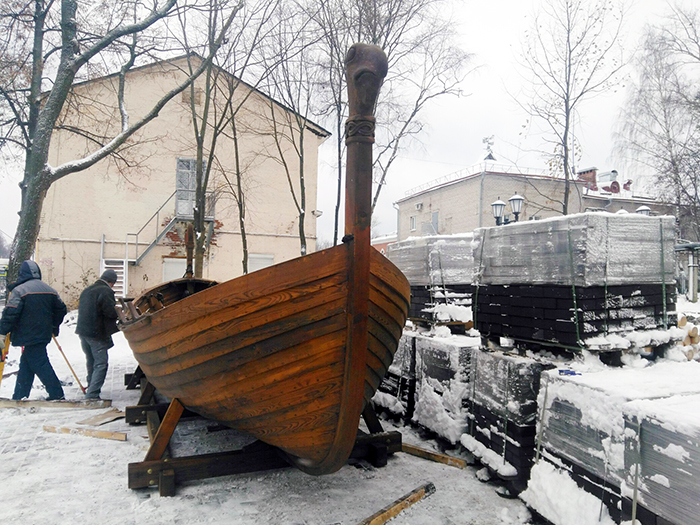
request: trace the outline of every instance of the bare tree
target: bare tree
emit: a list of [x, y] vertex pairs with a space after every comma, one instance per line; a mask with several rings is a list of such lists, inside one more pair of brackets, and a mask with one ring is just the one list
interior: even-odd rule
[[[198, 47], [188, 39], [189, 27], [186, 17], [181, 17], [181, 38], [189, 55], [189, 73], [195, 70], [202, 59], [192, 51], [204, 54], [211, 49], [221, 20], [230, 16], [226, 13], [232, 10], [239, 11], [237, 21], [225, 43], [205, 70], [199, 83], [190, 85], [190, 103], [196, 152], [194, 222], [196, 237], [194, 274], [201, 277], [207, 236], [205, 218], [213, 196], [210, 186], [213, 170], [217, 170], [225, 181], [238, 206], [239, 225], [243, 250], [243, 272], [247, 274], [247, 244], [245, 218], [246, 212], [243, 178], [245, 161], [240, 156], [239, 140], [242, 132], [237, 122], [237, 116], [254, 91], [280, 61], [279, 54], [275, 53], [268, 61], [264, 61], [262, 48], [269, 49], [266, 43], [274, 26], [272, 18], [281, 5], [281, 0], [269, 1], [244, 2], [240, 0], [208, 0], [208, 8], [198, 15], [206, 19], [199, 22], [208, 39]], [[228, 166], [217, 158], [217, 148], [221, 137], [228, 137], [233, 143], [234, 166]], [[247, 76], [252, 79], [249, 85], [244, 83], [242, 79]]]
[[[16, 73], [11, 84], [0, 93], [4, 103], [4, 112], [13, 118], [4, 122], [5, 128], [3, 146], [11, 141], [25, 149], [25, 163], [20, 218], [10, 257], [9, 278], [16, 277], [21, 262], [31, 256], [38, 234], [42, 205], [49, 186], [61, 178], [86, 169], [118, 150], [140, 129], [157, 116], [166, 103], [189, 86], [204, 70], [225, 37], [233, 17], [223, 24], [210, 53], [198, 68], [180, 85], [166, 94], [147, 112], [135, 122], [130, 121], [123, 95], [127, 76], [142, 50], [137, 37], [176, 10], [176, 0], [168, 0], [162, 3], [134, 2], [115, 3], [106, 13], [100, 9], [111, 4], [70, 1], [37, 0], [30, 3], [12, 2], [3, 4], [2, 19], [11, 29], [3, 54], [3, 63], [8, 55]], [[64, 110], [74, 82], [89, 73], [92, 65], [111, 64], [120, 56], [122, 65], [118, 77], [118, 88], [115, 103], [119, 110], [120, 123], [115, 132], [104, 144], [98, 144], [83, 157], [54, 167], [49, 164], [48, 155], [53, 131]], [[49, 59], [53, 60], [50, 67], [46, 66]]]
[[578, 144], [574, 129], [580, 118], [579, 108], [585, 100], [607, 89], [611, 86], [623, 65], [620, 33], [623, 26], [623, 8], [606, 1], [572, 0], [546, 0], [535, 18], [532, 28], [526, 36], [522, 57], [522, 64], [530, 82], [529, 91], [523, 97], [530, 102], [520, 104], [531, 117], [543, 123], [552, 138], [547, 140], [551, 148], [546, 154], [552, 171], [561, 175], [565, 182], [562, 210], [563, 215], [568, 214], [570, 182], [575, 173], [576, 155]]
[[629, 89], [627, 101], [619, 117], [621, 130], [618, 134], [618, 148], [630, 158], [650, 169], [654, 179], [653, 190], [657, 196], [675, 205], [683, 239], [700, 240], [700, 103], [698, 103], [697, 68], [700, 64], [700, 17], [697, 11], [685, 10], [677, 7], [671, 9], [671, 16], [659, 27], [649, 27], [645, 35], [641, 52], [636, 62], [636, 78]]
[[306, 168], [308, 161], [306, 151], [306, 134], [316, 126], [309, 120], [313, 109], [312, 104], [317, 95], [320, 84], [321, 73], [316, 55], [319, 51], [313, 47], [319, 40], [318, 32], [314, 31], [315, 27], [310, 27], [310, 18], [303, 12], [285, 10], [280, 12], [280, 18], [277, 23], [275, 48], [280, 57], [279, 65], [273, 69], [269, 78], [268, 89], [271, 95], [285, 106], [283, 110], [271, 98], [269, 102], [268, 120], [270, 124], [270, 134], [274, 142], [274, 153], [270, 156], [280, 164], [285, 172], [291, 195], [298, 217], [298, 231], [300, 242], [300, 252], [302, 256], [307, 254], [306, 224], [307, 210]]

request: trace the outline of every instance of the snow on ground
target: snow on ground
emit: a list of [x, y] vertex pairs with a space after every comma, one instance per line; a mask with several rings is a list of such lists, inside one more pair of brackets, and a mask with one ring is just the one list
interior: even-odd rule
[[[157, 524], [199, 524], [304, 525], [356, 524], [429, 480], [436, 485], [436, 492], [403, 512], [390, 523], [399, 525], [472, 524], [476, 525], [525, 524], [529, 515], [522, 501], [503, 499], [498, 496], [493, 485], [481, 483], [475, 476], [477, 466], [461, 470], [400, 453], [393, 455], [385, 468], [345, 466], [335, 474], [319, 477], [310, 476], [294, 469], [221, 477], [178, 485], [176, 497], [160, 498], [156, 489], [127, 489], [127, 464], [143, 460], [148, 447], [146, 426], [129, 426], [122, 419], [97, 427], [101, 430], [127, 432], [129, 438], [124, 442], [45, 432], [43, 425], [93, 428], [76, 423], [107, 409], [53, 408], [0, 408], [0, 475], [4, 496], [0, 508], [0, 522], [27, 525], [50, 525], [88, 521], [104, 525]], [[211, 422], [196, 421], [181, 423], [174, 438], [174, 456], [237, 448], [247, 440], [232, 430], [208, 432]], [[123, 409], [138, 402], [138, 392], [124, 390], [123, 375], [135, 369], [136, 363], [123, 336], [115, 334], [116, 346], [110, 350], [110, 367], [102, 396], [113, 400], [113, 406]], [[74, 313], [70, 313], [57, 339], [73, 368], [85, 385], [85, 359], [74, 331]], [[69, 399], [82, 399], [82, 393], [54, 342], [49, 345], [49, 356]], [[423, 440], [410, 427], [400, 427], [404, 441], [437, 450], [437, 443]], [[10, 351], [4, 374], [17, 371], [20, 349], [13, 347]], [[0, 397], [11, 398], [16, 376], [12, 375], [1, 380]], [[43, 399], [47, 394], [37, 379], [30, 398]]]

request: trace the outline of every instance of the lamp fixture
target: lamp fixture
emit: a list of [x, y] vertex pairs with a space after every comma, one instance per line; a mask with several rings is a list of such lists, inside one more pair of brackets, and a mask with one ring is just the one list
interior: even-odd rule
[[515, 222], [518, 222], [519, 214], [521, 213], [522, 207], [524, 201], [524, 197], [517, 194], [517, 191], [509, 200], [510, 205], [512, 210], [515, 217]]
[[496, 220], [496, 225], [501, 225], [504, 210], [505, 210], [506, 203], [500, 200], [499, 196], [498, 199], [491, 204], [492, 210], [493, 215]]
[[506, 203], [501, 200], [499, 196], [495, 202], [491, 203], [493, 215], [496, 220], [496, 225], [509, 224], [510, 222], [517, 222], [520, 214], [522, 210], [522, 206], [525, 199], [524, 197], [517, 194], [517, 192], [508, 200], [511, 209], [515, 217], [515, 221], [511, 221], [502, 217], [505, 210]]

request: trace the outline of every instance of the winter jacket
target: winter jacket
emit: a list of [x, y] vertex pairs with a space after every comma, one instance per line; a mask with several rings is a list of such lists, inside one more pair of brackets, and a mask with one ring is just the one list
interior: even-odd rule
[[111, 335], [118, 332], [115, 295], [113, 290], [106, 281], [99, 279], [83, 291], [79, 299], [78, 319], [76, 329], [76, 334], [91, 337], [109, 342], [109, 347], [113, 346]]
[[41, 281], [41, 272], [39, 266], [33, 261], [24, 261], [21, 266], [18, 280], [8, 287], [11, 291], [10, 297], [0, 319], [0, 334], [12, 333], [11, 339], [13, 346], [29, 346], [49, 343], [53, 335], [58, 335], [60, 325], [67, 311], [66, 306], [54, 289]]

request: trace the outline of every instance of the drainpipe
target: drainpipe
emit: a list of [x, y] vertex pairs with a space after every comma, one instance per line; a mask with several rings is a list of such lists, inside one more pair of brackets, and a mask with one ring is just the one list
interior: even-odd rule
[[483, 200], [483, 196], [485, 176], [485, 164], [483, 169], [482, 169], [480, 181], [479, 202], [479, 214], [478, 227], [482, 228], [482, 222]]
[[391, 204], [397, 212], [397, 217], [396, 221], [397, 227], [396, 225], [397, 238], [397, 242], [400, 242], [401, 240], [399, 228], [400, 222], [399, 208], [395, 202]]
[[691, 302], [696, 303], [698, 299], [698, 263], [695, 249], [690, 249], [688, 256], [688, 297]]

